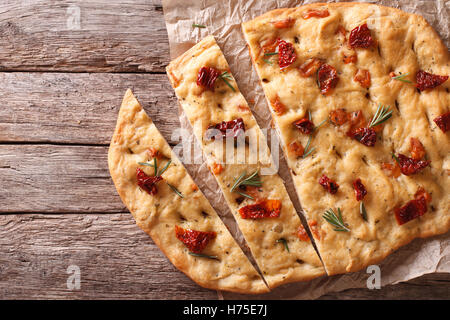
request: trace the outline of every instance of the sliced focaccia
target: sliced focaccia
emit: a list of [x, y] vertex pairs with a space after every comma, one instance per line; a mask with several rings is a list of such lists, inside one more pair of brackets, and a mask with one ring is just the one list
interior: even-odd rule
[[122, 200], [134, 217], [138, 226], [148, 234], [176, 267], [200, 285], [207, 288], [245, 293], [261, 293], [269, 291], [264, 282], [227, 229], [215, 211], [194, 182], [129, 89], [124, 97], [118, 117], [116, 129], [111, 142], [108, 157], [109, 169], [116, 188]]
[[278, 130], [298, 194], [320, 254], [328, 274], [334, 274], [355, 271], [378, 262], [401, 246], [418, 237], [427, 237], [447, 232], [450, 227], [450, 201], [449, 192], [450, 146], [448, 133], [450, 117], [449, 109], [450, 65], [448, 50], [435, 32], [422, 17], [395, 9], [370, 4], [348, 3], [328, 3], [272, 11], [242, 25], [253, 63], [257, 71]]
[[[251, 251], [269, 287], [273, 288], [284, 283], [308, 280], [324, 274], [324, 270], [284, 186], [283, 182], [276, 172], [265, 138], [231, 75], [225, 58], [213, 37], [209, 36], [169, 64], [167, 72], [180, 103], [208, 160], [208, 165], [218, 182]], [[230, 159], [234, 154], [236, 159]]]

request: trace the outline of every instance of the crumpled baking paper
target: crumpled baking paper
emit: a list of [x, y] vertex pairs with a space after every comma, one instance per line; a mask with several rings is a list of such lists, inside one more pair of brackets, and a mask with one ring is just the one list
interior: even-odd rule
[[[163, 0], [163, 9], [168, 33], [171, 59], [175, 58], [208, 35], [214, 35], [228, 62], [241, 91], [247, 100], [261, 128], [267, 128], [269, 132], [268, 138], [274, 133], [270, 128], [271, 116], [255, 70], [253, 69], [251, 61], [241, 29], [241, 23], [252, 19], [272, 9], [297, 6], [314, 2], [337, 2], [335, 1], [252, 0], [186, 0], [182, 1], [172, 0]], [[388, 256], [379, 266], [381, 271], [381, 286], [406, 281], [428, 273], [439, 272], [450, 272], [450, 233], [427, 239], [417, 239]], [[226, 292], [218, 292], [219, 299], [314, 299], [330, 292], [336, 292], [351, 288], [367, 288], [367, 281], [371, 273], [363, 271], [330, 277], [326, 276], [307, 282], [289, 284], [279, 287], [265, 295], [243, 295]], [[220, 190], [214, 178], [207, 168], [204, 158], [195, 159], [194, 164], [185, 164], [200, 188], [220, 215], [247, 255], [251, 258], [248, 249]], [[435, 29], [448, 47], [450, 43], [450, 27], [448, 23], [450, 8], [450, 1], [444, 0], [399, 1], [389, 0], [363, 1], [398, 8], [408, 12], [422, 14]], [[282, 152], [279, 149], [280, 159], [280, 173], [297, 210], [301, 214], [301, 208]], [[189, 132], [187, 143], [191, 144], [192, 148], [200, 148], [192, 132], [189, 122], [180, 108], [179, 110], [181, 127]], [[206, 26], [206, 28], [192, 28], [193, 23]], [[179, 154], [183, 153], [178, 145], [174, 150]]]

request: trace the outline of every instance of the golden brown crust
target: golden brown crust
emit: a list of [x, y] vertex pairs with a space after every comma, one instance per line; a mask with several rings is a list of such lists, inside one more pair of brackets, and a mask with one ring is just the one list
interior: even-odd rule
[[[118, 118], [116, 129], [112, 139], [108, 155], [108, 163], [112, 179], [122, 200], [134, 217], [138, 226], [148, 234], [174, 265], [201, 286], [212, 289], [254, 294], [268, 292], [268, 288], [251, 264], [200, 190], [191, 187], [194, 182], [129, 89], [124, 97]], [[220, 261], [190, 256], [186, 247], [175, 236], [174, 229], [176, 225], [201, 231], [214, 231], [218, 236], [208, 244], [203, 253], [217, 256]], [[172, 163], [162, 175], [164, 181], [157, 183], [158, 193], [152, 196], [139, 188], [136, 179], [136, 168], [141, 168], [149, 175], [153, 175], [153, 168], [142, 166], [137, 163], [150, 161], [148, 153], [148, 148], [155, 148], [163, 156], [158, 160], [160, 169], [171, 159]], [[183, 199], [172, 191], [165, 182], [172, 184], [184, 195]]]
[[[239, 226], [264, 277], [270, 288], [286, 283], [298, 281], [306, 281], [323, 275], [324, 271], [320, 260], [311, 243], [299, 240], [296, 234], [301, 222], [296, 212], [280, 177], [276, 174], [261, 175], [262, 187], [260, 193], [261, 197], [280, 200], [282, 204], [280, 217], [257, 220], [241, 218], [238, 212], [240, 208], [255, 202], [255, 200], [245, 199], [240, 204], [237, 200], [241, 195], [230, 191], [230, 187], [233, 183], [234, 179], [244, 172], [248, 175], [258, 169], [268, 169], [273, 165], [265, 138], [258, 126], [244, 98], [238, 89], [234, 79], [230, 78], [229, 82], [236, 90], [232, 90], [222, 81], [217, 79], [214, 92], [205, 91], [196, 84], [196, 78], [200, 68], [207, 66], [216, 68], [222, 72], [230, 69], [219, 47], [212, 36], [209, 36], [169, 64], [167, 72], [179, 101], [193, 128], [198, 141], [200, 141], [210, 167], [222, 162], [224, 155], [215, 148], [215, 142], [202, 139], [209, 125], [232, 120], [242, 118], [245, 125], [246, 133], [252, 133], [259, 143], [260, 152], [254, 151], [254, 155], [259, 154], [259, 159], [251, 164], [248, 157], [240, 163], [229, 161], [221, 165], [223, 170], [212, 170], [221, 188]], [[250, 154], [248, 145], [244, 143], [236, 147], [236, 155]], [[287, 239], [289, 251], [279, 242], [280, 238]]]
[[[423, 17], [396, 9], [365, 3], [318, 3], [295, 8], [274, 10], [241, 25], [259, 78], [268, 80], [262, 83], [269, 105], [276, 93], [288, 110], [282, 117], [272, 113], [285, 151], [288, 144], [297, 138], [305, 146], [307, 137], [301, 135], [292, 128], [292, 122], [305, 116], [310, 110], [315, 125], [328, 118], [330, 111], [343, 107], [349, 112], [362, 110], [367, 120], [374, 114], [378, 104], [389, 105], [394, 109], [393, 117], [384, 124], [374, 148], [367, 147], [347, 137], [342, 130], [329, 124], [318, 130], [313, 139], [315, 154], [299, 161], [286, 154], [300, 200], [308, 220], [316, 220], [321, 238], [315, 240], [328, 274], [353, 272], [380, 261], [400, 247], [419, 237], [423, 238], [447, 232], [450, 227], [450, 208], [449, 189], [450, 147], [448, 135], [439, 130], [432, 120], [437, 116], [448, 111], [450, 80], [437, 88], [419, 93], [414, 85], [392, 80], [389, 74], [392, 70], [396, 74], [409, 72], [408, 80], [415, 81], [414, 76], [419, 69], [442, 75], [450, 75], [449, 52], [436, 33]], [[392, 162], [391, 152], [409, 154], [409, 139], [418, 137], [424, 146], [432, 166], [413, 176], [402, 175], [396, 179], [387, 176], [380, 167], [381, 162]], [[259, 56], [261, 41], [271, 37], [279, 37], [294, 44], [298, 58], [294, 65], [281, 72], [276, 61], [271, 65], [265, 64]], [[310, 58], [319, 58], [336, 68], [339, 75], [339, 82], [333, 93], [327, 96], [321, 95], [316, 83], [316, 76], [302, 77], [296, 68]], [[346, 29], [346, 40], [352, 29], [366, 22], [378, 45], [369, 49], [356, 49], [357, 63], [344, 63], [341, 55], [349, 49], [346, 42], [338, 36], [340, 25]], [[433, 195], [426, 214], [399, 227], [392, 211], [410, 201], [420, 186]], [[336, 232], [321, 216], [326, 209], [342, 209], [344, 219], [349, 225], [352, 232]], [[365, 223], [360, 216], [359, 205], [353, 194], [352, 181], [360, 177], [369, 192], [364, 201], [370, 219]], [[319, 177], [324, 173], [336, 180], [341, 187], [336, 195], [330, 195], [318, 183]], [[358, 69], [370, 70], [371, 86], [366, 90], [352, 79]], [[302, 13], [312, 9], [328, 9], [329, 17], [302, 19]], [[276, 30], [271, 22], [289, 18], [296, 20], [292, 28]]]

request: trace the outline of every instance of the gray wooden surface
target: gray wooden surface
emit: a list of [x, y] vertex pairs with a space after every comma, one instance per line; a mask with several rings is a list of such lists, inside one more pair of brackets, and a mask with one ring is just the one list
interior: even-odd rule
[[[117, 195], [107, 169], [107, 147], [114, 128], [118, 108], [126, 88], [132, 88], [165, 137], [170, 141], [171, 131], [179, 126], [176, 99], [163, 71], [169, 59], [168, 44], [161, 4], [156, 0], [133, 0], [123, 1], [97, 0], [74, 1], [2, 0], [0, 6], [0, 161], [0, 299], [46, 298], [133, 299], [217, 299], [216, 292], [201, 288], [172, 266], [147, 235], [138, 228]], [[408, 282], [385, 287], [380, 290], [354, 289], [322, 296], [328, 299], [450, 299], [450, 274], [430, 274]], [[80, 266], [81, 289], [69, 290], [67, 286], [67, 268], [71, 265]], [[76, 10], [80, 11], [80, 24], [78, 30], [68, 23]]]

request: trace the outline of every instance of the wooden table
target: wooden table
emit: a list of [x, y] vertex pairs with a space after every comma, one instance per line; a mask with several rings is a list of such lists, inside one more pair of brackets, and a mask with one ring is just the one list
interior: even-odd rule
[[[94, 0], [76, 1], [2, 0], [0, 4], [0, 153], [0, 299], [45, 298], [69, 299], [76, 298], [216, 299], [216, 292], [201, 288], [172, 266], [147, 235], [140, 230], [118, 197], [107, 168], [107, 149], [123, 94], [127, 88], [132, 88], [157, 126], [169, 142], [171, 130], [179, 126], [176, 99], [163, 69], [169, 60], [169, 50], [161, 3], [157, 0], [132, 0], [124, 1]], [[405, 283], [385, 287], [380, 290], [354, 289], [323, 296], [330, 299], [435, 298], [449, 298], [450, 274], [431, 274]], [[71, 265], [80, 266], [81, 290], [69, 290], [67, 286], [67, 268]], [[80, 12], [79, 26], [75, 17]]]

